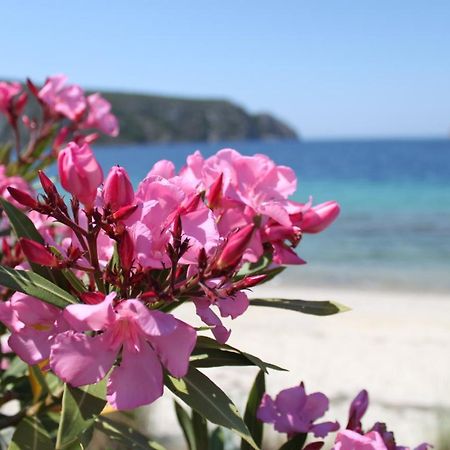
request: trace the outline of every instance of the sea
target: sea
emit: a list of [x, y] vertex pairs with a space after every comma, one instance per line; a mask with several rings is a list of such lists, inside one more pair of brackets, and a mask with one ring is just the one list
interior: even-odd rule
[[265, 153], [278, 164], [291, 166], [298, 176], [298, 189], [293, 199], [304, 203], [311, 195], [315, 203], [336, 199], [341, 205], [341, 214], [335, 223], [321, 234], [305, 235], [298, 249], [299, 255], [307, 261], [307, 265], [288, 268], [282, 275], [281, 281], [287, 285], [378, 290], [382, 289], [421, 292], [450, 293], [450, 140], [429, 139], [397, 140], [302, 141], [242, 141], [206, 143], [183, 143], [105, 146], [95, 148], [96, 155], [106, 173], [112, 165], [118, 164], [126, 168], [136, 186], [157, 160], [166, 159], [173, 161], [178, 168], [182, 167], [188, 155], [198, 149], [206, 157], [223, 148], [233, 148], [246, 155]]

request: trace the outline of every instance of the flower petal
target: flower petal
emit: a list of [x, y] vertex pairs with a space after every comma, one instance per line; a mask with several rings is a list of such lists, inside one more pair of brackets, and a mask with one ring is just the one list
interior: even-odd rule
[[274, 401], [268, 394], [264, 394], [263, 396], [257, 412], [257, 418], [261, 421], [267, 423], [274, 423], [277, 418], [277, 413]]
[[72, 330], [58, 335], [55, 339], [53, 343], [50, 355], [50, 366], [57, 376], [66, 382], [74, 386], [81, 386], [95, 383], [103, 379], [113, 365], [117, 355], [117, 351], [110, 348], [108, 332], [94, 337], [90, 337], [82, 333], [74, 333]]
[[127, 410], [151, 403], [163, 394], [163, 386], [162, 367], [154, 350], [146, 342], [142, 342], [139, 351], [132, 351], [124, 349], [120, 366], [115, 368], [109, 379], [107, 389], [107, 401], [114, 407], [120, 410]]
[[196, 333], [195, 329], [181, 321], [177, 320], [177, 327], [172, 334], [151, 338], [151, 343], [155, 348], [162, 363], [173, 376], [180, 378], [187, 374], [189, 362], [189, 358], [196, 343]]
[[71, 326], [76, 331], [97, 330], [101, 330], [105, 328], [115, 320], [115, 314], [112, 306], [112, 302], [117, 294], [113, 293], [105, 297], [105, 299], [100, 303], [91, 305], [85, 304], [70, 305], [64, 310], [63, 317]]
[[13, 333], [9, 338], [8, 343], [13, 351], [23, 360], [28, 364], [34, 365], [48, 358], [50, 351], [50, 343], [49, 339], [52, 331], [40, 331], [27, 327], [19, 332]]

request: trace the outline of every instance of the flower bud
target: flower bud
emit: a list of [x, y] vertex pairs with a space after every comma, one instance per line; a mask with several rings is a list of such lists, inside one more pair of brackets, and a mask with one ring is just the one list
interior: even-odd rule
[[58, 267], [58, 260], [55, 255], [50, 252], [45, 246], [35, 241], [25, 238], [21, 238], [20, 243], [22, 250], [28, 260], [33, 263], [48, 267]]
[[138, 207], [137, 203], [136, 205], [132, 205], [124, 206], [116, 211], [112, 216], [116, 221], [128, 219], [136, 210]]
[[105, 203], [111, 207], [112, 211], [116, 211], [122, 207], [133, 203], [134, 199], [134, 190], [128, 175], [125, 169], [118, 166], [111, 167], [111, 169], [104, 183], [103, 196]]
[[305, 212], [299, 225], [302, 231], [306, 233], [317, 233], [322, 231], [328, 227], [338, 216], [340, 211], [340, 205], [335, 201], [329, 201], [315, 206]]
[[93, 305], [101, 303], [105, 298], [105, 294], [98, 292], [85, 292], [80, 294], [80, 297], [83, 302], [90, 305]]
[[222, 195], [223, 179], [223, 173], [221, 173], [219, 177], [217, 179], [210, 187], [207, 196], [207, 203], [210, 208], [213, 208], [217, 206], [220, 200]]
[[132, 266], [134, 254], [134, 244], [129, 233], [126, 231], [124, 231], [120, 238], [118, 245], [118, 251], [122, 268], [126, 271], [130, 270]]
[[69, 192], [87, 207], [91, 207], [96, 197], [97, 190], [103, 179], [103, 173], [89, 146], [85, 144], [80, 147], [76, 144], [72, 142], [59, 153], [58, 160], [58, 167], [61, 184], [65, 190]]
[[38, 202], [27, 193], [13, 187], [8, 187], [7, 189], [12, 198], [18, 203], [24, 206], [26, 206], [32, 209], [36, 208], [38, 206]]
[[361, 424], [361, 420], [365, 413], [368, 407], [369, 401], [368, 392], [365, 390], [363, 390], [355, 397], [350, 406], [349, 416], [349, 420], [346, 428], [358, 432], [362, 431]]
[[253, 235], [255, 228], [255, 224], [249, 224], [230, 236], [221, 253], [216, 263], [216, 268], [223, 270], [234, 266], [239, 263]]
[[246, 277], [238, 282], [233, 286], [233, 288], [238, 290], [250, 288], [262, 283], [268, 278], [268, 274], [258, 274], [260, 275], [255, 275]]
[[43, 189], [50, 201], [56, 201], [56, 200], [59, 196], [59, 195], [56, 188], [54, 184], [46, 174], [42, 171], [38, 171], [38, 175]]

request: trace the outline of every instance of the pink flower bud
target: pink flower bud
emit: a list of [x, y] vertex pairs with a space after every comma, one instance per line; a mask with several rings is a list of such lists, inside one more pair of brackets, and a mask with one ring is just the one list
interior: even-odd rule
[[133, 205], [130, 205], [124, 206], [115, 212], [113, 215], [114, 220], [118, 221], [121, 220], [125, 220], [127, 219], [137, 210], [138, 206], [137, 204]]
[[12, 104], [12, 100], [16, 95], [20, 93], [21, 89], [20, 83], [14, 82], [11, 83], [0, 81], [0, 112], [7, 113]]
[[233, 287], [240, 290], [243, 289], [247, 289], [255, 286], [262, 283], [267, 279], [268, 275], [264, 274], [261, 274], [257, 275], [249, 276], [236, 283]]
[[361, 420], [367, 410], [369, 403], [369, 399], [367, 390], [363, 390], [355, 397], [350, 406], [349, 416], [349, 420], [346, 428], [355, 431], [362, 432]]
[[58, 260], [46, 247], [39, 243], [35, 241], [25, 238], [21, 238], [20, 243], [22, 250], [28, 260], [33, 263], [39, 264], [43, 266], [52, 267], [58, 267]]
[[101, 303], [105, 298], [105, 294], [98, 292], [85, 292], [80, 294], [80, 297], [83, 302], [90, 305], [93, 305]]
[[8, 187], [7, 189], [12, 198], [18, 203], [24, 206], [26, 206], [32, 209], [36, 208], [38, 206], [38, 202], [27, 193], [13, 187]]
[[220, 200], [222, 195], [223, 179], [223, 173], [221, 173], [219, 177], [217, 179], [210, 187], [207, 196], [207, 201], [209, 208], [213, 208], [217, 206]]
[[121, 237], [118, 246], [118, 251], [120, 259], [121, 265], [125, 271], [130, 270], [132, 266], [134, 254], [134, 244], [129, 233], [125, 230]]
[[46, 194], [50, 200], [55, 200], [59, 195], [57, 191], [56, 187], [54, 184], [46, 174], [42, 171], [38, 171], [38, 175], [43, 189]]
[[125, 169], [118, 166], [111, 167], [111, 169], [104, 183], [103, 196], [106, 205], [109, 205], [113, 211], [118, 211], [121, 207], [132, 204], [134, 200], [134, 191], [128, 175]]
[[59, 153], [58, 160], [58, 167], [60, 180], [62, 186], [82, 203], [88, 207], [92, 206], [96, 196], [97, 190], [103, 179], [103, 173], [89, 146], [85, 144], [80, 147], [76, 144], [72, 142]]
[[329, 201], [313, 207], [304, 213], [301, 221], [299, 225], [302, 231], [306, 233], [317, 233], [322, 231], [328, 227], [338, 216], [340, 211], [340, 205], [335, 201]]
[[221, 253], [216, 263], [216, 268], [223, 270], [237, 265], [241, 259], [253, 235], [255, 228], [255, 224], [249, 224], [230, 236]]

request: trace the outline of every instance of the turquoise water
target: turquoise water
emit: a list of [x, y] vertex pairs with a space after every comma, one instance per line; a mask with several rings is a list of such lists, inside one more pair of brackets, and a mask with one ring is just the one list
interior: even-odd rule
[[298, 192], [294, 198], [305, 202], [311, 194], [316, 202], [334, 199], [342, 204], [342, 212], [337, 222], [321, 235], [306, 235], [299, 249], [299, 254], [309, 262], [305, 267], [290, 269], [284, 276], [285, 283], [302, 283], [307, 285], [354, 286], [377, 289], [382, 288], [450, 292], [450, 140], [387, 141], [354, 141], [274, 142], [192, 143], [98, 148], [96, 154], [106, 172], [112, 164], [120, 164], [128, 170], [135, 183], [142, 179], [154, 163], [161, 158], [173, 160], [178, 168], [182, 165], [187, 155], [199, 148], [206, 157], [223, 147], [232, 147], [245, 154], [266, 153], [278, 163], [293, 167], [299, 179]]

